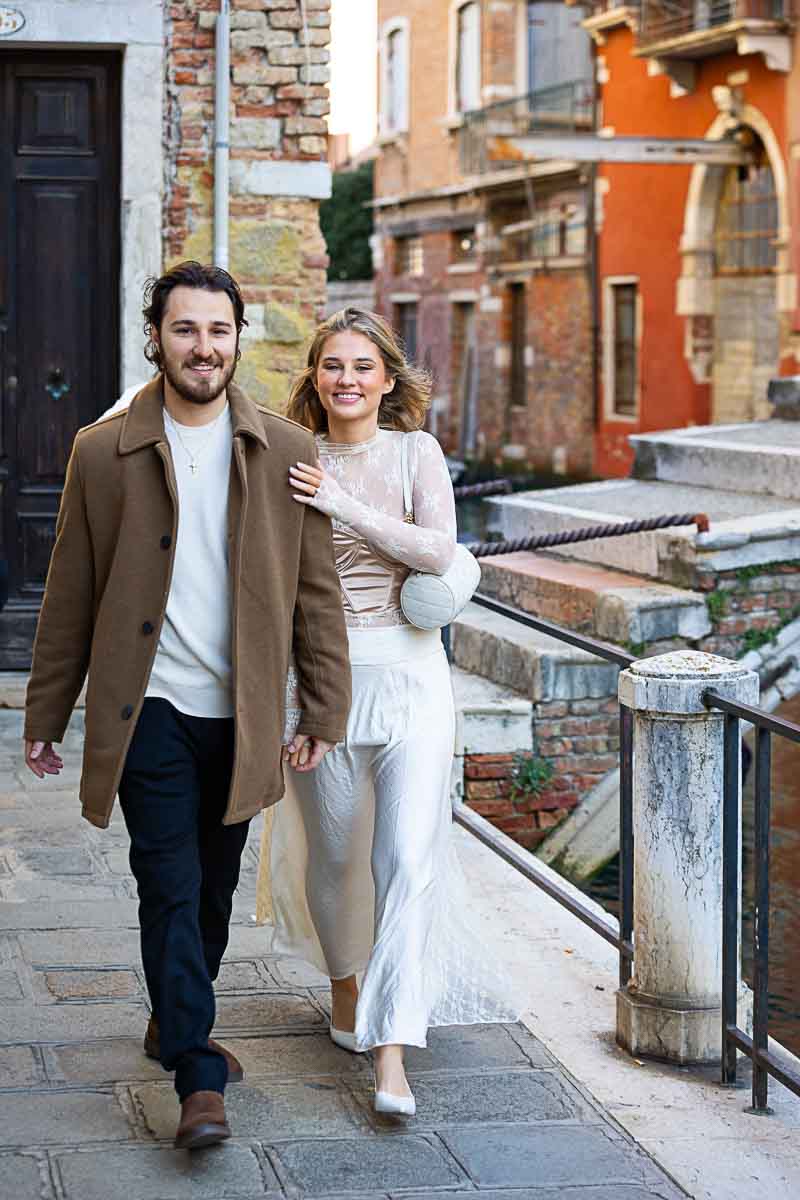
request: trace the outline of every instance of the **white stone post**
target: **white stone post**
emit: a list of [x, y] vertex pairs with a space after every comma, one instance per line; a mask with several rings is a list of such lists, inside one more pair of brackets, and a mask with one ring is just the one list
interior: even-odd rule
[[630, 983], [617, 993], [617, 1041], [632, 1054], [684, 1064], [718, 1062], [721, 1054], [723, 713], [706, 708], [701, 697], [709, 687], [728, 699], [752, 705], [758, 702], [758, 676], [729, 659], [693, 651], [680, 651], [638, 661], [619, 675], [619, 700], [633, 710], [634, 948], [634, 969]]

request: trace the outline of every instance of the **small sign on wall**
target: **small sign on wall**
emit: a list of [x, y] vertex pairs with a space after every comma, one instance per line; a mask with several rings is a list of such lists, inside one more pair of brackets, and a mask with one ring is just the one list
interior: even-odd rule
[[20, 10], [6, 6], [0, 6], [0, 37], [5, 37], [16, 33], [24, 27], [25, 23], [25, 16]]

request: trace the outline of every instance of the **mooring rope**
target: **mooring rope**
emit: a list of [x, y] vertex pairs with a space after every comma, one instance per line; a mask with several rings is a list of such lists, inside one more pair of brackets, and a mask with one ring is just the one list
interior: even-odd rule
[[466, 498], [499, 494], [510, 494], [512, 490], [512, 482], [508, 479], [498, 479], [480, 483], [460, 486], [454, 488], [454, 497], [456, 501]]
[[516, 539], [466, 544], [466, 548], [477, 558], [527, 551], [577, 543], [602, 538], [626, 535], [680, 526], [696, 525], [698, 532], [707, 532], [709, 527], [708, 517], [703, 513], [670, 515], [643, 519], [617, 524], [605, 524]]

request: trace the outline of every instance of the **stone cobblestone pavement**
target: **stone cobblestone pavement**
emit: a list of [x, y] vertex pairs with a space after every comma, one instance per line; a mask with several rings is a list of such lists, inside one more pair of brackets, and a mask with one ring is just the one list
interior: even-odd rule
[[407, 1062], [419, 1116], [404, 1124], [372, 1113], [370, 1059], [340, 1051], [326, 1036], [328, 992], [323, 978], [302, 964], [272, 959], [263, 954], [264, 932], [253, 925], [258, 822], [246, 850], [228, 954], [217, 986], [218, 1012], [215, 1033], [241, 1058], [247, 1078], [226, 1092], [233, 1140], [191, 1155], [171, 1148], [178, 1110], [169, 1075], [141, 1053], [148, 1008], [139, 959], [135, 889], [127, 868], [127, 837], [118, 810], [108, 831], [95, 830], [80, 818], [76, 795], [82, 716], [77, 713], [64, 746], [66, 768], [59, 780], [41, 784], [25, 771], [20, 758], [21, 712], [0, 710], [0, 1200], [238, 1200], [346, 1196], [355, 1200], [399, 1196], [415, 1200], [440, 1194], [465, 1200], [676, 1200], [684, 1194], [523, 1026], [480, 1026], [432, 1030], [429, 1049], [409, 1051]]

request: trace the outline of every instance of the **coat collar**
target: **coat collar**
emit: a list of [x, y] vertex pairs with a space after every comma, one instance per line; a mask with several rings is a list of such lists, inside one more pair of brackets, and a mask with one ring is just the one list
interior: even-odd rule
[[[163, 378], [161, 375], [149, 382], [132, 400], [123, 420], [118, 446], [119, 454], [125, 455], [165, 441], [163, 413], [164, 396], [163, 391]], [[244, 434], [254, 439], [264, 448], [268, 448], [269, 444], [259, 411], [238, 386], [232, 383], [226, 388], [231, 414], [233, 437]]]

